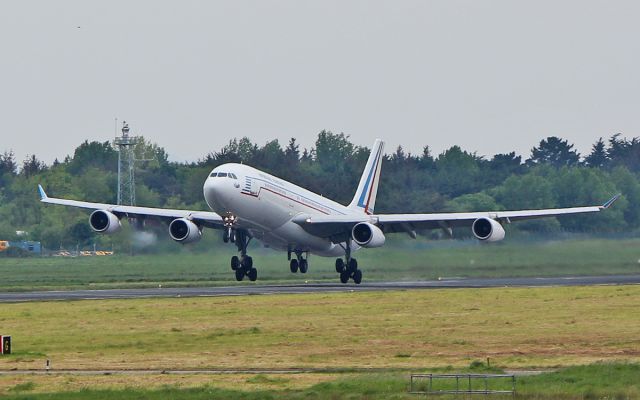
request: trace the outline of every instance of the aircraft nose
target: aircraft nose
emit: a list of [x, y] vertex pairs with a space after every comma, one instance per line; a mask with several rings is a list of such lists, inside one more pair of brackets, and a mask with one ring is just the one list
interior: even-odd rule
[[220, 193], [221, 195], [222, 189], [221, 180], [219, 179], [209, 177], [205, 182], [203, 190], [204, 190], [204, 197], [210, 208], [213, 208], [214, 203], [219, 203]]
[[205, 200], [211, 209], [227, 208], [228, 199], [232, 194], [232, 185], [230, 185], [229, 179], [209, 177], [206, 181], [203, 188]]

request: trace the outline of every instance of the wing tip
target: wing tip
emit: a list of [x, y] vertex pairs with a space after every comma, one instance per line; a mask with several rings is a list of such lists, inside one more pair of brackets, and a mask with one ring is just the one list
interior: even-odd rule
[[607, 209], [612, 205], [621, 197], [621, 193], [619, 193], [613, 196], [613, 197], [604, 203], [601, 207], [603, 209]]
[[46, 200], [48, 197], [41, 184], [38, 184], [38, 190], [40, 197], [41, 201], [44, 200]]

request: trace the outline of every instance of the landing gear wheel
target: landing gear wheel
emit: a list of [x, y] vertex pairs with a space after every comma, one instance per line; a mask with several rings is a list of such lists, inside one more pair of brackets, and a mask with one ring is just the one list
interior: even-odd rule
[[224, 232], [222, 236], [223, 236], [223, 241], [224, 243], [228, 243], [229, 241], [229, 237], [227, 233], [228, 232]]
[[257, 277], [257, 270], [256, 268], [252, 268], [247, 271], [247, 275], [249, 278], [251, 282], [256, 281]]
[[340, 274], [340, 279], [341, 283], [346, 284], [348, 281], [350, 277], [348, 271], [342, 271]]
[[306, 273], [308, 269], [308, 261], [305, 259], [301, 259], [299, 263], [299, 269], [302, 274]]
[[241, 262], [242, 266], [247, 270], [252, 268], [253, 266], [253, 264], [252, 257], [248, 256], [243, 256]]
[[348, 270], [350, 274], [353, 274], [357, 270], [358, 264], [356, 259], [355, 258], [351, 258], [349, 261], [348, 266]]
[[231, 269], [235, 271], [236, 270], [238, 269], [240, 265], [240, 261], [238, 257], [237, 256], [233, 256], [231, 259]]
[[335, 264], [336, 272], [338, 273], [342, 273], [343, 269], [344, 271], [345, 264], [342, 258], [337, 258]]
[[237, 281], [242, 281], [245, 275], [245, 271], [243, 269], [239, 268], [235, 270], [235, 276]]
[[362, 271], [360, 270], [356, 270], [353, 275], [353, 280], [355, 284], [360, 284], [362, 280]]
[[298, 271], [299, 265], [298, 260], [296, 259], [292, 259], [290, 262], [290, 269], [292, 273], [296, 273]]

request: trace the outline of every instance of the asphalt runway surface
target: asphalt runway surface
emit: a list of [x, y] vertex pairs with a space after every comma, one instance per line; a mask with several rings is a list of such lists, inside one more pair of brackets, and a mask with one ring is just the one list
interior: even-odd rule
[[48, 291], [26, 292], [0, 292], [0, 303], [40, 301], [55, 301], [105, 299], [130, 299], [143, 298], [241, 296], [246, 295], [291, 294], [346, 292], [352, 292], [459, 288], [525, 287], [566, 286], [619, 285], [640, 284], [640, 275], [610, 275], [603, 276], [549, 277], [501, 278], [443, 278], [439, 280], [427, 281], [374, 282], [357, 285], [353, 284], [313, 283], [274, 285], [239, 284], [232, 286], [207, 287], [119, 289], [95, 290]]

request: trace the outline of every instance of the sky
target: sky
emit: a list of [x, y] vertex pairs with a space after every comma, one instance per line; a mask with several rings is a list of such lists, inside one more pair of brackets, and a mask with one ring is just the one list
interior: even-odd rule
[[0, 2], [0, 151], [13, 150], [20, 161], [31, 153], [48, 163], [72, 153], [83, 140], [113, 141], [115, 118], [128, 121], [133, 132], [167, 149], [171, 161], [195, 161], [227, 144], [231, 138], [246, 136], [260, 145], [277, 138], [284, 147], [292, 136], [304, 147], [312, 147], [319, 131], [345, 132], [356, 145], [371, 147], [375, 138], [385, 139], [389, 153], [401, 144], [408, 152], [420, 153], [427, 144], [436, 155], [455, 144], [483, 156], [513, 151], [526, 157], [540, 140], [550, 135], [564, 137], [585, 155], [597, 139], [620, 132], [627, 137], [640, 136], [640, 2], [630, 1], [408, 1], [304, 0], [156, 1], [22, 1]]

